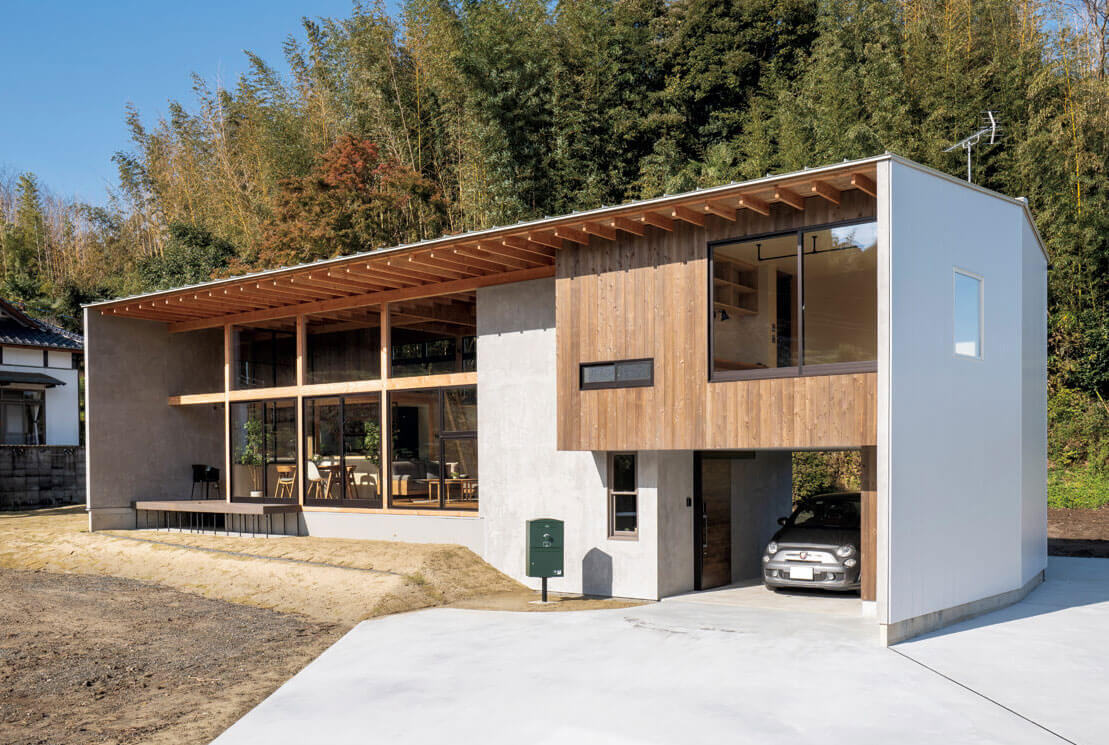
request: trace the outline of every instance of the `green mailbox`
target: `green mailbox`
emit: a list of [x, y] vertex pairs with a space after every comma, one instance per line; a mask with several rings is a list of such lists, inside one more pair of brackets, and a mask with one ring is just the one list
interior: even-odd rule
[[550, 577], [562, 577], [564, 568], [564, 522], [556, 519], [535, 519], [526, 522], [527, 548], [527, 576], [543, 578], [543, 591], [542, 600], [546, 602], [546, 580]]

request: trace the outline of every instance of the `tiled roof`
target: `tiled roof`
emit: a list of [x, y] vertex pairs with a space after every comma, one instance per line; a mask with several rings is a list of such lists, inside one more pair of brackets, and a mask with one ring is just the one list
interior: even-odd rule
[[49, 348], [53, 349], [83, 351], [83, 337], [46, 321], [30, 317], [11, 303], [0, 300], [0, 344]]

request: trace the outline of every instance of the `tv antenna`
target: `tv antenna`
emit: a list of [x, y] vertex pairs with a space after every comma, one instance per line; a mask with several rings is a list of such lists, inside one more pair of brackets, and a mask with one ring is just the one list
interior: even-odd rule
[[944, 152], [951, 152], [959, 148], [965, 149], [967, 154], [967, 181], [972, 183], [972, 154], [973, 148], [989, 138], [985, 144], [994, 145], [999, 138], [1000, 128], [996, 111], [989, 110], [983, 113], [983, 126], [977, 131], [944, 150]]

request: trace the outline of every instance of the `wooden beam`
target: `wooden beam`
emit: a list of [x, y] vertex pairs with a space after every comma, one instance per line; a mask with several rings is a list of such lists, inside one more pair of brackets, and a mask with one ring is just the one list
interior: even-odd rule
[[643, 223], [639, 223], [623, 217], [616, 217], [611, 219], [611, 223], [615, 229], [638, 236], [644, 236], [647, 232], [647, 228]]
[[749, 209], [765, 216], [769, 216], [770, 212], [770, 205], [765, 201], [752, 195], [740, 195], [738, 198], [738, 206], [747, 209]]
[[616, 241], [616, 228], [598, 223], [591, 223], [587, 222], [582, 224], [582, 230], [585, 234], [596, 236], [611, 241]]
[[550, 261], [541, 259], [535, 254], [514, 249], [505, 246], [498, 242], [480, 242], [477, 246], [480, 250], [486, 253], [512, 260], [516, 262], [522, 262], [527, 266], [541, 265], [551, 263]]
[[[515, 258], [510, 258], [504, 255], [490, 251], [477, 247], [465, 247], [454, 250], [458, 255], [473, 259], [479, 259], [493, 262], [512, 269], [526, 269], [534, 266], [536, 263]], [[502, 252], [506, 249], [500, 249]]]
[[589, 235], [583, 231], [565, 226], [554, 229], [554, 234], [556, 238], [567, 240], [583, 245], [588, 245], [590, 241]]
[[540, 232], [532, 232], [527, 234], [527, 240], [551, 248], [558, 250], [563, 249], [562, 241], [552, 233], [538, 231]]
[[458, 264], [469, 269], [477, 269], [483, 272], [496, 272], [503, 271], [510, 265], [498, 259], [475, 257], [460, 253], [457, 249], [447, 252], [432, 251], [427, 254], [429, 258]]
[[867, 194], [872, 197], [877, 197], [877, 187], [875, 181], [863, 173], [852, 173], [850, 182], [853, 187]]
[[449, 273], [440, 276], [439, 281], [456, 277], [472, 277], [481, 275], [483, 270], [468, 267], [457, 262], [429, 256], [408, 256], [407, 260], [410, 265], [435, 270], [445, 270]]
[[239, 324], [290, 317], [302, 313], [318, 313], [392, 302], [460, 293], [484, 287], [550, 277], [554, 276], [554, 265], [499, 274], [487, 275], [374, 293], [308, 302], [232, 315], [171, 324], [170, 333], [178, 333], [233, 323]]
[[674, 230], [674, 224], [672, 219], [660, 214], [652, 212], [644, 212], [641, 219], [644, 223], [663, 230], [670, 231]]
[[676, 205], [670, 209], [670, 217], [698, 226], [704, 226], [705, 222], [704, 214], [700, 214], [687, 207]]
[[710, 202], [703, 204], [703, 211], [721, 218], [734, 222], [736, 219], [736, 208], [719, 202]]
[[840, 205], [841, 192], [829, 183], [817, 180], [812, 182], [811, 187], [811, 192], [836, 205]]
[[555, 250], [543, 245], [539, 244], [520, 238], [510, 238], [499, 239], [500, 244], [504, 246], [518, 251], [526, 255], [532, 255], [540, 259], [547, 261], [553, 261], [555, 254]]
[[777, 187], [775, 191], [774, 200], [784, 203], [799, 211], [804, 211], [805, 207], [805, 202], [803, 197], [799, 194], [785, 187]]

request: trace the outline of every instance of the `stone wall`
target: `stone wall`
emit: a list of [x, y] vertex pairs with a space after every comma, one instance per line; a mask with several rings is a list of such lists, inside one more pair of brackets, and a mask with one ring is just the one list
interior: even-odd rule
[[85, 453], [83, 447], [69, 446], [46, 446], [0, 445], [0, 509], [17, 509], [29, 506], [52, 505], [81, 503], [85, 501]]

